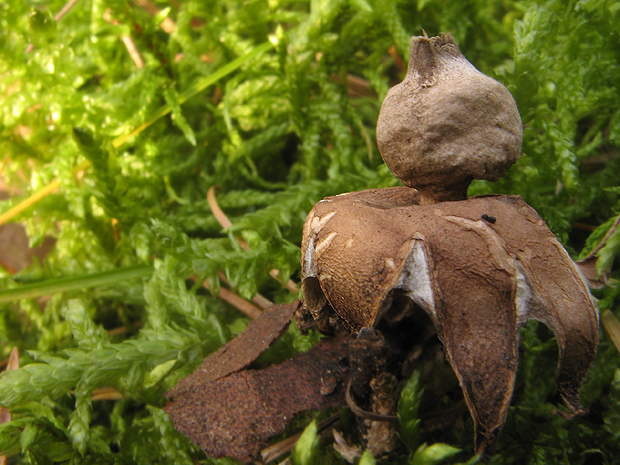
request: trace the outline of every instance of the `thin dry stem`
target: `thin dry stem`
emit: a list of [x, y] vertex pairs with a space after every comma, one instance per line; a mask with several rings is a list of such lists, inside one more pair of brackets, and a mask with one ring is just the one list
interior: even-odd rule
[[[268, 309], [274, 305], [270, 300], [258, 293], [252, 298], [252, 302], [253, 302], [259, 307], [264, 310]], [[225, 284], [230, 287], [230, 285], [225, 275], [220, 271], [218, 275], [221, 281]]]
[[141, 56], [133, 40], [130, 36], [122, 36], [122, 40], [137, 68], [144, 68], [144, 61]]
[[[232, 305], [240, 311], [245, 314], [249, 317], [253, 319], [259, 316], [262, 312], [260, 309], [248, 301], [238, 296], [229, 290], [221, 287], [219, 292], [218, 297]], [[207, 282], [203, 281], [203, 287], [206, 289], [210, 289]], [[190, 279], [196, 280], [198, 278], [194, 276]]]
[[269, 308], [274, 305], [270, 300], [263, 296], [259, 293], [258, 293], [252, 298], [252, 302], [253, 302], [262, 309], [265, 310]]
[[[232, 226], [232, 223], [218, 205], [215, 195], [216, 186], [211, 186], [208, 191], [207, 196], [208, 204], [217, 220], [223, 228], [228, 228]], [[288, 280], [284, 286], [292, 293], [297, 294], [299, 290], [297, 284], [290, 280]], [[272, 277], [280, 282], [279, 271], [275, 269], [269, 271], [269, 273]], [[248, 250], [248, 243], [239, 238], [236, 238], [239, 244], [244, 250]]]
[[62, 8], [54, 17], [55, 22], [56, 21], [60, 21], [78, 2], [80, 0], [69, 0]]
[[[232, 292], [224, 288], [220, 289], [219, 297], [223, 300], [229, 303], [242, 312], [248, 316], [253, 319], [258, 317], [262, 313], [260, 309], [255, 306], [248, 301], [238, 296]], [[203, 286], [206, 287], [204, 283]]]
[[388, 50], [388, 52], [392, 57], [401, 73], [407, 72], [406, 71], [406, 67], [402, 58], [397, 53], [395, 45], [392, 45]]
[[[148, 0], [135, 0], [135, 3], [149, 13], [153, 17], [157, 15], [160, 11], [157, 6]], [[170, 34], [173, 32], [176, 26], [175, 22], [171, 18], [167, 17], [161, 22], [160, 26], [164, 31]]]
[[345, 400], [347, 405], [354, 414], [359, 417], [367, 420], [374, 421], [390, 422], [394, 423], [398, 423], [398, 417], [395, 415], [389, 415], [381, 414], [374, 412], [366, 411], [361, 408], [356, 404], [351, 395], [351, 386], [352, 380], [350, 377], [346, 387], [345, 394]]
[[[210, 207], [215, 217], [221, 226], [225, 229], [231, 227], [232, 223], [221, 209], [218, 204], [216, 199], [215, 192], [216, 186], [211, 186], [208, 191], [207, 196], [207, 200]], [[247, 243], [241, 239], [237, 239], [240, 245], [244, 250], [248, 249]]]
[[[136, 67], [140, 69], [144, 67], [144, 61], [141, 56], [133, 40], [130, 36], [126, 35], [121, 38], [126, 48]], [[103, 19], [108, 23], [116, 25], [120, 24], [119, 20], [113, 18], [111, 9], [107, 9], [103, 15]]]
[[[264, 449], [260, 453], [261, 461], [264, 465], [275, 461], [279, 459], [284, 455], [290, 452], [294, 447], [302, 433], [299, 433], [295, 435], [285, 439]], [[336, 413], [322, 421], [316, 426], [319, 433], [323, 433], [328, 428], [336, 425], [340, 417], [340, 413]]]

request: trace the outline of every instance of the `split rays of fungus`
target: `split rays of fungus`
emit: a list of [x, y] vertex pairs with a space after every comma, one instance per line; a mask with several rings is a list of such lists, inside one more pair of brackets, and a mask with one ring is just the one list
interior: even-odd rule
[[[598, 342], [598, 313], [587, 287], [575, 264], [535, 211], [516, 196], [489, 196], [420, 207], [410, 188], [392, 188], [347, 194], [326, 199], [315, 206], [308, 219], [304, 236], [303, 289], [306, 306], [319, 322], [325, 323], [332, 309], [353, 332], [376, 326], [383, 317], [401, 313], [394, 306], [403, 304], [399, 296], [406, 296], [429, 314], [460, 383], [475, 424], [477, 453], [490, 453], [506, 416], [514, 387], [518, 356], [519, 328], [530, 319], [540, 320], [554, 332], [559, 345], [558, 388], [572, 414], [584, 413], [578, 402], [579, 389], [594, 358]], [[484, 219], [485, 214], [496, 221]]]

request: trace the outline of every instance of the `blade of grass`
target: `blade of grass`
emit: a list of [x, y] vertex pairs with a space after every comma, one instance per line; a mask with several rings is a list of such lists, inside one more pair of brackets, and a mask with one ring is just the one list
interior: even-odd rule
[[[188, 89], [179, 95], [179, 103], [182, 104], [195, 95], [234, 71], [250, 60], [258, 56], [267, 51], [274, 46], [271, 42], [265, 42], [255, 48], [251, 51], [231, 61], [203, 79], [196, 82]], [[154, 113], [151, 119], [139, 126], [128, 134], [115, 138], [112, 142], [113, 146], [117, 148], [123, 145], [132, 137], [138, 134], [162, 117], [171, 112], [171, 106], [165, 105]]]
[[15, 289], [4, 290], [0, 291], [0, 302], [6, 302], [24, 299], [36, 298], [47, 295], [73, 290], [103, 286], [116, 282], [136, 278], [149, 277], [153, 272], [152, 266], [144, 265], [122, 268], [86, 275], [71, 277], [52, 279], [40, 282], [28, 284]]
[[[153, 267], [148, 265], [140, 265], [74, 277], [59, 278], [28, 284], [17, 288], [0, 291], [0, 303], [35, 298], [67, 291], [103, 286], [116, 282], [136, 278], [150, 277], [153, 272]], [[230, 291], [226, 289], [221, 289], [219, 297], [228, 302], [253, 319], [260, 315], [261, 310]]]

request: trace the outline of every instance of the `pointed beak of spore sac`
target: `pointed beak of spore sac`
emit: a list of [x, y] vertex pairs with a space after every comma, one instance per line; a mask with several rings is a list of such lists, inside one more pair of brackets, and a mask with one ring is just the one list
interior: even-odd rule
[[420, 81], [417, 85], [424, 86], [427, 80], [432, 80], [440, 71], [441, 67], [445, 61], [443, 55], [452, 56], [462, 56], [454, 41], [450, 35], [430, 38], [426, 36], [412, 37], [411, 44], [410, 58], [407, 76], [408, 79], [416, 78]]

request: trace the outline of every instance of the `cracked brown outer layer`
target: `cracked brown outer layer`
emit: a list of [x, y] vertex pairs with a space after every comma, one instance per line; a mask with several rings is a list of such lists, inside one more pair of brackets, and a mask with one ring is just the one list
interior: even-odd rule
[[328, 198], [315, 205], [306, 222], [302, 247], [302, 285], [308, 309], [319, 319], [329, 304], [353, 331], [374, 326], [391, 303], [394, 293], [405, 293], [418, 286], [416, 298], [433, 320], [450, 362], [458, 377], [476, 426], [476, 448], [479, 453], [490, 454], [507, 413], [513, 391], [517, 364], [518, 330], [529, 319], [541, 320], [554, 332], [560, 349], [556, 383], [572, 414], [583, 413], [578, 401], [580, 387], [594, 358], [598, 342], [598, 313], [585, 282], [577, 267], [537, 213], [518, 196], [487, 196], [423, 206], [417, 205], [413, 189], [393, 188], [352, 193]]

